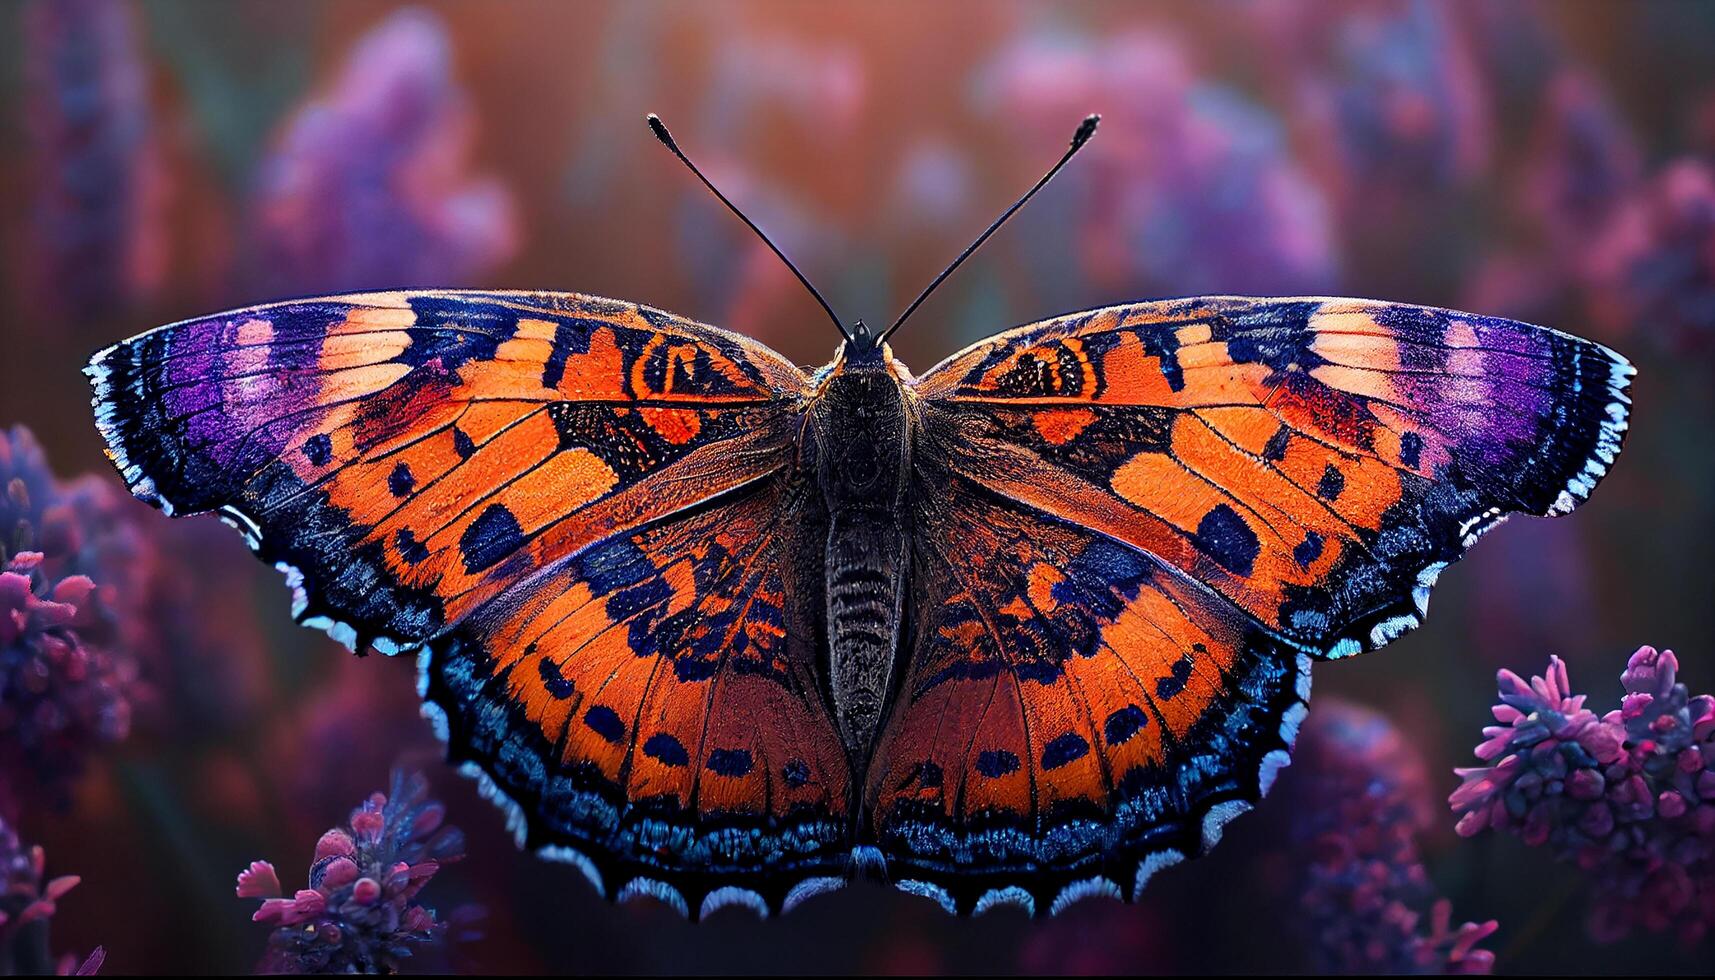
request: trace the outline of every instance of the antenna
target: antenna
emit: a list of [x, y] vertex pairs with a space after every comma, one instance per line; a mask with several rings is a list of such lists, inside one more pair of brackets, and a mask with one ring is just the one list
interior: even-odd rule
[[670, 133], [657, 115], [652, 113], [647, 116], [648, 125], [654, 134], [724, 205], [742, 221], [777, 255], [822, 307], [846, 341], [850, 342], [852, 338], [831, 306], [798, 268], [764, 232], [721, 192], [690, 160], [678, 146]]
[[1100, 119], [1099, 115], [1091, 114], [1082, 121], [1075, 133], [1067, 150], [1057, 163], [1044, 174], [1027, 192], [998, 218], [919, 294], [891, 326], [876, 339], [877, 345], [884, 343], [928, 297], [945, 280], [1013, 215], [1054, 177], [1089, 140], [1095, 132]]

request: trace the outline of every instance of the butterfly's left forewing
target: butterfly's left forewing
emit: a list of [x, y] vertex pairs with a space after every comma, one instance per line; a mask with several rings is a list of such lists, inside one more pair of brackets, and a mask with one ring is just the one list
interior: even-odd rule
[[1436, 575], [1507, 513], [1562, 514], [1584, 499], [1615, 458], [1625, 426], [1630, 365], [1601, 346], [1522, 323], [1412, 306], [1351, 300], [1208, 298], [1113, 307], [1021, 328], [959, 353], [916, 382], [917, 585], [909, 618], [918, 626], [909, 671], [871, 768], [867, 823], [898, 877], [962, 909], [1010, 897], [1046, 910], [1060, 898], [1102, 889], [1129, 896], [1161, 864], [1199, 853], [1218, 836], [1221, 823], [1267, 789], [1289, 746], [1308, 691], [1308, 661], [1372, 650], [1420, 623]]
[[[451, 736], [451, 750], [516, 807], [521, 838], [562, 855], [576, 854], [607, 894], [654, 893], [695, 913], [727, 899], [778, 908], [802, 882], [839, 874], [844, 859], [845, 763], [816, 684], [806, 624], [787, 598], [798, 488], [792, 461], [809, 380], [798, 368], [754, 342], [653, 309], [573, 294], [432, 291], [366, 294], [275, 304], [168, 326], [103, 351], [90, 364], [99, 425], [132, 492], [172, 513], [216, 512], [242, 529], [262, 558], [284, 568], [298, 591], [298, 615], [356, 646], [422, 650], [426, 699]], [[789, 847], [764, 828], [790, 828]]]

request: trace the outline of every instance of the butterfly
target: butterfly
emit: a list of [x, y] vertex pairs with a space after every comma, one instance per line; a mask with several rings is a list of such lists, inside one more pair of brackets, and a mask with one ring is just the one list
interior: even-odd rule
[[[354, 647], [417, 656], [423, 702], [455, 760], [510, 812], [521, 845], [578, 864], [606, 897], [652, 896], [696, 917], [731, 903], [778, 912], [865, 872], [962, 914], [1009, 903], [1048, 913], [1089, 894], [1133, 898], [1156, 872], [1213, 848], [1226, 824], [1270, 790], [1307, 711], [1312, 665], [1381, 647], [1421, 623], [1437, 575], [1509, 514], [1562, 515], [1584, 500], [1621, 451], [1632, 366], [1602, 345], [1520, 322], [1411, 305], [1350, 299], [1205, 297], [1125, 304], [1058, 317], [997, 334], [916, 377], [893, 356], [886, 336], [1002, 222], [1004, 214], [884, 333], [847, 327], [833, 362], [811, 373], [752, 340], [651, 307], [571, 293], [428, 290], [366, 293], [263, 305], [165, 326], [102, 351], [89, 364], [98, 426], [131, 492], [170, 514], [220, 514], [289, 579], [297, 617]], [[1058, 163], [1007, 215], [1050, 179], [1094, 131], [1093, 116]], [[702, 178], [655, 119], [656, 134]]]

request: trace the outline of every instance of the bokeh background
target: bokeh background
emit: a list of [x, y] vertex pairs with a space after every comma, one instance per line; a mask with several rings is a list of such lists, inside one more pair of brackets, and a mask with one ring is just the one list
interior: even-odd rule
[[[514, 971], [1116, 972], [1488, 965], [1450, 954], [1433, 903], [1450, 902], [1453, 922], [1499, 923], [1482, 941], [1498, 972], [1708, 970], [1715, 899], [1707, 845], [1682, 852], [1692, 883], [1606, 896], [1641, 909], [1631, 930], [1597, 928], [1590, 911], [1600, 879], [1511, 834], [1456, 835], [1446, 801], [1490, 717], [1498, 668], [1538, 674], [1558, 654], [1598, 714], [1618, 705], [1625, 658], [1642, 643], [1674, 648], [1691, 693], [1715, 690], [1715, 520], [1715, 5], [1674, 2], [1024, 4], [1020, 3], [318, 3], [5, 0], [0, 28], [0, 425], [27, 425], [61, 483], [47, 480], [18, 432], [0, 463], [32, 491], [36, 535], [81, 535], [56, 574], [88, 574], [103, 604], [56, 715], [0, 710], [14, 747], [56, 725], [50, 745], [1, 777], [0, 817], [46, 853], [47, 875], [81, 875], [50, 921], [54, 953], [106, 948], [109, 971], [247, 971], [268, 941], [233, 879], [253, 858], [276, 862], [288, 893], [300, 885], [317, 838], [400, 766], [422, 769], [469, 846], [421, 895], [442, 914], [479, 905], [482, 936], [406, 965]], [[497, 813], [448, 767], [416, 709], [410, 663], [349, 656], [319, 634], [290, 625], [285, 586], [212, 519], [170, 523], [114, 494], [78, 371], [92, 350], [160, 323], [261, 300], [356, 288], [451, 286], [567, 289], [642, 301], [749, 334], [805, 364], [826, 361], [837, 338], [788, 273], [648, 136], [644, 113], [657, 111], [711, 176], [782, 244], [846, 317], [885, 323], [1054, 158], [1084, 112], [1105, 115], [1089, 150], [921, 309], [895, 346], [917, 370], [1002, 327], [1114, 301], [1204, 292], [1345, 294], [1448, 306], [1545, 323], [1611, 344], [1638, 363], [1633, 431], [1616, 471], [1573, 519], [1510, 522], [1443, 579], [1428, 625], [1382, 653], [1317, 669], [1316, 746], [1212, 857], [1159, 876], [1136, 908], [1091, 901], [1043, 924], [1008, 910], [967, 922], [878, 885], [856, 885], [767, 924], [734, 910], [693, 927], [659, 905], [604, 905], [573, 869], [516, 853]]]

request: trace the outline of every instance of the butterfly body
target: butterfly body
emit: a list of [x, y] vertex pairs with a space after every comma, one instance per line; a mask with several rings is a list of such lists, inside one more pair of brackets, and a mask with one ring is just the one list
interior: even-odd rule
[[877, 865], [896, 886], [963, 913], [1012, 902], [1046, 913], [1088, 894], [1133, 897], [1157, 871], [1203, 852], [1273, 784], [1307, 708], [1311, 664], [1384, 646], [1421, 622], [1434, 581], [1483, 533], [1510, 514], [1561, 515], [1582, 502], [1617, 457], [1627, 420], [1630, 366], [1612, 350], [1543, 328], [1453, 311], [1349, 299], [1204, 297], [1113, 306], [1023, 326], [972, 346], [916, 377], [862, 331], [814, 374], [745, 338], [637, 304], [564, 293], [423, 291], [350, 295], [250, 308], [165, 326], [97, 354], [88, 370], [109, 454], [134, 493], [174, 514], [219, 513], [293, 583], [298, 617], [351, 643], [418, 656], [424, 704], [457, 761], [512, 813], [521, 843], [580, 865], [608, 897], [654, 896], [696, 916], [734, 902], [776, 912]]
[[817, 480], [826, 511], [825, 602], [831, 701], [844, 746], [861, 771], [890, 696], [910, 574], [910, 478], [912, 433], [905, 392], [883, 347], [868, 344], [843, 348], [816, 393], [809, 411]]

